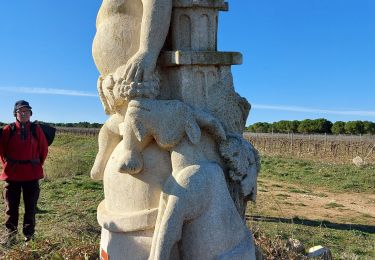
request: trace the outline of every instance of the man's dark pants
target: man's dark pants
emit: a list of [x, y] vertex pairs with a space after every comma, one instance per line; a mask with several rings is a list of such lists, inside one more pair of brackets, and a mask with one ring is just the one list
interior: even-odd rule
[[22, 192], [24, 201], [25, 211], [23, 223], [23, 232], [25, 236], [32, 236], [35, 231], [35, 219], [37, 203], [39, 197], [40, 189], [38, 180], [33, 181], [6, 181], [3, 192], [3, 196], [6, 208], [5, 215], [5, 225], [9, 233], [10, 232], [16, 232], [17, 230], [19, 214], [19, 209], [21, 193]]

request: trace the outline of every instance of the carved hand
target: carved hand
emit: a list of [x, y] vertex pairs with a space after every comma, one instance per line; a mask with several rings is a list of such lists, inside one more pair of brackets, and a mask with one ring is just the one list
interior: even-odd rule
[[125, 80], [125, 81], [129, 83], [133, 82], [138, 83], [153, 80], [153, 75], [155, 68], [156, 64], [156, 60], [153, 58], [155, 55], [149, 52], [138, 51], [131, 57], [125, 65], [119, 67], [116, 71], [114, 75], [115, 81], [121, 78]]
[[102, 75], [101, 77], [100, 75], [97, 82], [97, 88], [99, 95], [100, 99], [106, 114], [109, 115], [113, 113], [113, 110], [110, 103], [108, 95], [109, 91], [107, 88], [108, 88], [108, 84], [104, 84], [104, 82], [108, 83], [108, 81], [107, 77], [103, 79]]

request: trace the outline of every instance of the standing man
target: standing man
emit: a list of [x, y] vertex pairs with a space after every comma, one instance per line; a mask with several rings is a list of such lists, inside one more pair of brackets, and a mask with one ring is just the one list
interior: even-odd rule
[[14, 123], [8, 125], [3, 128], [3, 132], [0, 138], [0, 158], [3, 166], [3, 170], [0, 179], [5, 181], [3, 196], [6, 208], [5, 211], [5, 225], [7, 233], [2, 242], [7, 245], [12, 245], [16, 240], [16, 236], [18, 228], [19, 210], [21, 191], [23, 196], [25, 211], [23, 222], [23, 231], [25, 242], [27, 242], [33, 238], [35, 230], [35, 218], [37, 202], [39, 197], [40, 190], [39, 185], [39, 179], [43, 179], [43, 170], [42, 166], [47, 156], [48, 150], [48, 146], [46, 138], [39, 125], [29, 121], [32, 114], [32, 108], [26, 100], [20, 100], [15, 103], [13, 113], [16, 119]]

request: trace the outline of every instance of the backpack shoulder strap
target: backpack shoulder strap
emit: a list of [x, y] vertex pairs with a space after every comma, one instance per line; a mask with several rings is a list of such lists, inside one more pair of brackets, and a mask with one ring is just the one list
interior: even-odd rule
[[[7, 148], [9, 145], [10, 140], [12, 137], [16, 132], [16, 125], [15, 123], [11, 123], [11, 124], [5, 126], [4, 129], [9, 128], [7, 139], [3, 144], [6, 146], [3, 148], [5, 153], [6, 150], [7, 152]], [[5, 137], [7, 136], [5, 135], [4, 135]], [[8, 126], [10, 127], [7, 127]], [[4, 132], [5, 134], [5, 131]]]
[[15, 123], [11, 123], [10, 125], [9, 123], [10, 129], [9, 139], [8, 140], [16, 133], [16, 124]]
[[36, 131], [36, 128], [38, 123], [36, 120], [35, 122], [31, 122], [30, 129], [30, 130], [32, 134], [35, 139], [39, 139], [38, 138]]

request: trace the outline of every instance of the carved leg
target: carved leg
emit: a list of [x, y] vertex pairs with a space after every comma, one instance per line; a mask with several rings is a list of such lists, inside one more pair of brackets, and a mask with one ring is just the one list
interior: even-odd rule
[[164, 189], [165, 193], [161, 198], [161, 205], [166, 204], [158, 214], [157, 223], [155, 229], [152, 247], [150, 257], [149, 259], [156, 260], [162, 260], [169, 259], [174, 245], [181, 239], [182, 230], [184, 221], [191, 220], [199, 216], [202, 211], [206, 209], [211, 197], [209, 190], [210, 190], [210, 185], [209, 180], [205, 174], [207, 170], [212, 170], [212, 168], [199, 165], [194, 165], [185, 168], [176, 174], [171, 176], [166, 183]]
[[169, 195], [167, 205], [161, 221], [157, 235], [157, 238], [153, 247], [154, 248], [153, 260], [165, 260], [170, 259], [170, 255], [173, 247], [175, 243], [181, 239], [182, 229], [183, 224], [184, 220], [185, 211], [184, 206], [180, 199], [177, 196]]
[[160, 228], [161, 221], [163, 217], [166, 207], [168, 200], [168, 194], [162, 192], [160, 196], [159, 206], [158, 210], [158, 214], [155, 226], [154, 233], [152, 241], [151, 252], [150, 250], [149, 260], [155, 259], [155, 250], [159, 232]]
[[142, 143], [138, 141], [138, 140], [134, 134], [132, 128], [125, 120], [123, 136], [124, 142], [124, 150], [122, 155], [119, 159], [119, 172], [131, 174], [136, 174], [140, 172], [143, 168], [143, 158], [141, 152], [142, 147]]
[[104, 170], [111, 153], [117, 145], [121, 140], [121, 136], [110, 130], [109, 125], [114, 122], [108, 120], [102, 127], [99, 133], [98, 140], [98, 152], [93, 166], [90, 173], [91, 178], [95, 180], [102, 180], [103, 178]]

